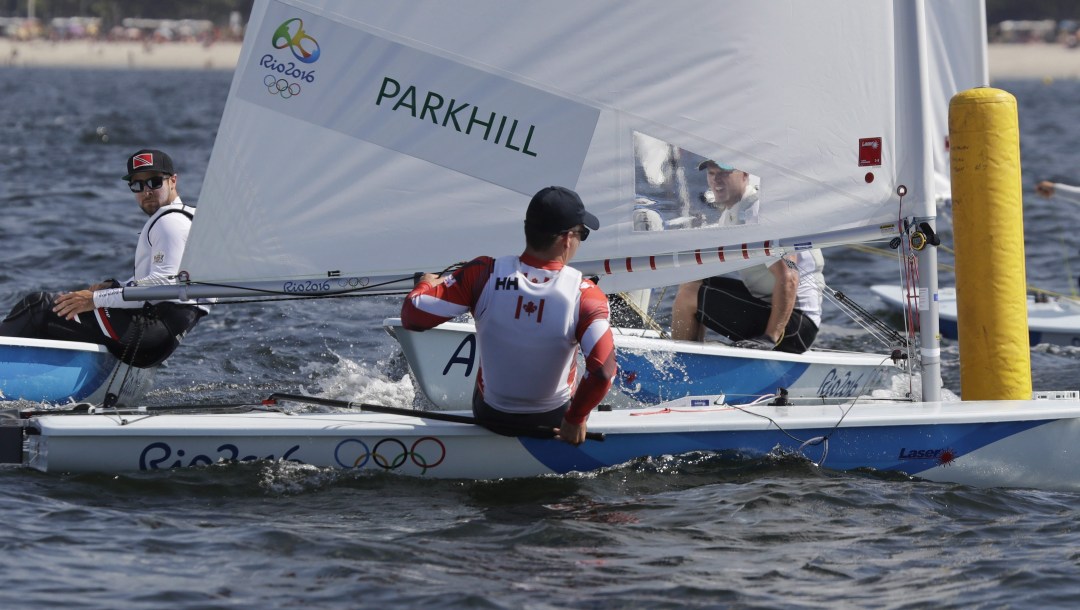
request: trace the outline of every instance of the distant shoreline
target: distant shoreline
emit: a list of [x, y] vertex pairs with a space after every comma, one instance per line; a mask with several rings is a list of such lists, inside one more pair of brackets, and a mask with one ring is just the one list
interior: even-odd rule
[[988, 61], [991, 80], [1015, 78], [1056, 79], [1080, 79], [1080, 48], [1070, 49], [1060, 44], [1049, 44], [1029, 43], [1027, 44], [990, 44], [988, 48]]
[[[23, 42], [0, 37], [0, 67], [42, 67], [148, 69], [198, 69], [235, 70], [241, 47], [240, 42], [219, 42], [208, 45], [192, 42], [175, 42], [148, 44], [133, 42], [108, 42], [83, 40], [56, 42], [40, 40]], [[988, 55], [991, 79], [1029, 78], [1052, 79], [1080, 79], [1080, 49], [1069, 49], [1059, 44], [990, 44]]]
[[111, 42], [91, 40], [78, 40], [57, 42], [41, 40], [23, 42], [0, 38], [0, 67], [29, 68], [36, 67], [81, 68], [150, 69], [189, 69], [234, 70], [238, 59], [241, 46], [240, 42], [218, 42], [208, 45], [192, 42], [143, 43], [139, 42]]

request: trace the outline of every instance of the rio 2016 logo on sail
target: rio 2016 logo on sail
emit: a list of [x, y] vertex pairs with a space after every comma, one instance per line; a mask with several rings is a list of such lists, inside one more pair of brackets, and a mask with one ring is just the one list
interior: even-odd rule
[[[271, 94], [279, 95], [284, 99], [299, 95], [302, 88], [299, 81], [314, 83], [315, 77], [314, 70], [301, 70], [294, 61], [280, 62], [271, 54], [264, 54], [258, 64], [272, 72], [264, 78], [264, 84]], [[302, 20], [297, 17], [287, 20], [277, 27], [272, 37], [271, 44], [276, 49], [289, 49], [296, 60], [303, 64], [308, 65], [317, 61], [321, 54], [321, 48], [316, 39], [308, 34], [304, 29]], [[291, 83], [286, 77], [296, 80]], [[274, 76], [275, 72], [282, 77]]]

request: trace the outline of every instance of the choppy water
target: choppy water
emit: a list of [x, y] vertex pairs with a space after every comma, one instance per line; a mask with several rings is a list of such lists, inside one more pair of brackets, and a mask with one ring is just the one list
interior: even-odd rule
[[[533, 608], [818, 607], [1071, 607], [1080, 596], [1080, 495], [1026, 490], [983, 490], [860, 473], [834, 473], [795, 459], [733, 462], [717, 456], [695, 455], [675, 459], [646, 460], [587, 475], [495, 482], [450, 482], [340, 473], [282, 464], [250, 464], [127, 476], [68, 476], [0, 468], [1, 606], [114, 608], [419, 607]], [[142, 218], [120, 178], [126, 154], [144, 146], [160, 147], [174, 156], [184, 200], [197, 201], [231, 74], [223, 72], [137, 72], [0, 69], [0, 311], [27, 290], [75, 288], [107, 277], [126, 277]], [[417, 400], [409, 379], [401, 376], [395, 343], [378, 328], [383, 317], [396, 313], [397, 300], [375, 298], [219, 306], [158, 373], [150, 403], [259, 400], [272, 391], [298, 391], [401, 406]], [[1019, 97], [1025, 173], [1029, 284], [1069, 294], [1080, 265], [1071, 204], [1034, 198], [1032, 186], [1037, 178], [1080, 182], [1079, 82], [995, 82]], [[853, 251], [829, 252], [828, 282], [871, 309], [879, 309], [867, 286], [897, 280], [896, 262]], [[1076, 349], [1036, 347], [1032, 355], [1037, 389], [1080, 389]], [[819, 345], [873, 348], [848, 332], [853, 326], [830, 309]], [[957, 390], [956, 345], [945, 345], [945, 384]]]

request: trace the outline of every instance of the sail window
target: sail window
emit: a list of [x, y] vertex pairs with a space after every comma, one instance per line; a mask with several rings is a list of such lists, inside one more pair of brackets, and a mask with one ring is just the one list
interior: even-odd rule
[[699, 229], [754, 224], [758, 222], [760, 178], [738, 168], [738, 160], [722, 157], [713, 158], [692, 152], [660, 139], [634, 131], [635, 184], [634, 231]]

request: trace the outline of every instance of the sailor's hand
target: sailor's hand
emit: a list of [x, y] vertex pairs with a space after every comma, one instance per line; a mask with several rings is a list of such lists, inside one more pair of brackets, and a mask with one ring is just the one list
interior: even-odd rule
[[586, 423], [576, 424], [570, 423], [564, 418], [561, 423], [559, 428], [555, 428], [556, 438], [563, 441], [576, 446], [584, 442], [586, 433]]
[[1049, 181], [1041, 181], [1036, 184], [1036, 192], [1040, 195], [1044, 197], [1048, 198], [1053, 196], [1055, 190], [1054, 183]]
[[772, 350], [776, 347], [776, 343], [770, 336], [763, 334], [756, 337], [741, 340], [734, 343], [735, 347], [751, 349], [766, 350]]
[[53, 312], [59, 316], [70, 320], [75, 319], [78, 314], [91, 311], [95, 308], [93, 298], [93, 293], [89, 289], [60, 294], [54, 301]]

